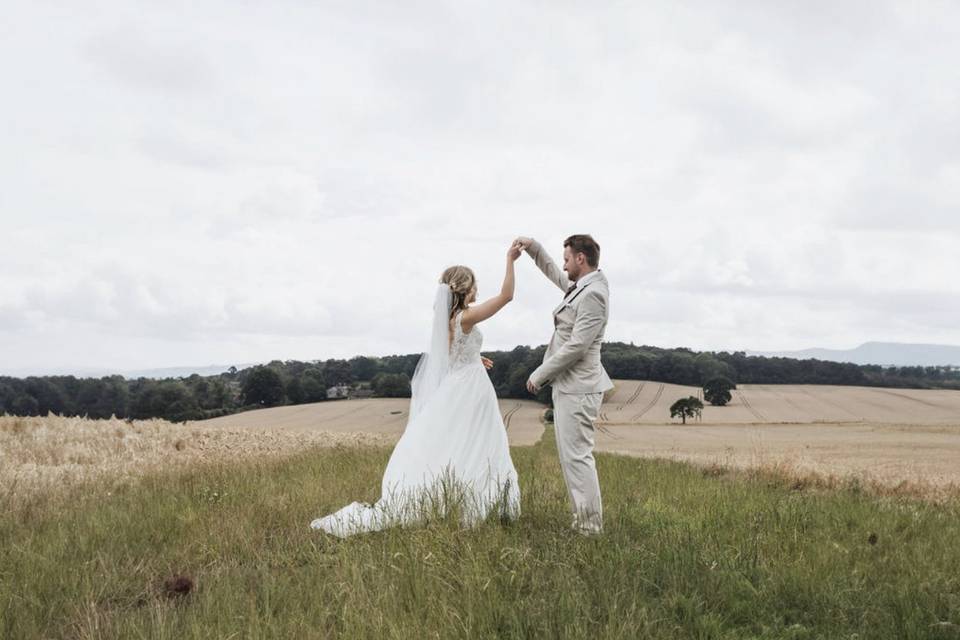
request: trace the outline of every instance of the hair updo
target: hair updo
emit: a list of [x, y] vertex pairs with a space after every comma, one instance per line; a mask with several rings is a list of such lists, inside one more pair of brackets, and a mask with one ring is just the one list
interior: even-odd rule
[[469, 267], [457, 265], [448, 268], [444, 271], [441, 277], [440, 282], [449, 286], [452, 294], [451, 317], [458, 311], [463, 310], [467, 308], [467, 299], [475, 285], [475, 277], [473, 272]]

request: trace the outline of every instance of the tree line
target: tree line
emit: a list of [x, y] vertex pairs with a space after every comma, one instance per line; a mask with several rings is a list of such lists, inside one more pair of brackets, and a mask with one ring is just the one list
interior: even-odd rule
[[[241, 370], [233, 368], [219, 375], [161, 379], [126, 379], [120, 375], [98, 378], [77, 378], [73, 376], [0, 377], [0, 413], [23, 416], [48, 414], [143, 419], [158, 417], [173, 421], [195, 420], [225, 415], [254, 408], [327, 401], [329, 387], [345, 386], [365, 389], [377, 397], [408, 397], [419, 354], [322, 360], [318, 361], [277, 361]], [[823, 361], [748, 356], [743, 352], [698, 352], [684, 348], [668, 349], [617, 342], [604, 343], [602, 360], [611, 378], [656, 381], [697, 387], [719, 377], [737, 384], [817, 384], [960, 389], [960, 369], [947, 367], [887, 367]], [[508, 351], [484, 352], [495, 364], [488, 374], [499, 398], [532, 398], [524, 386], [529, 375], [542, 361], [546, 346], [520, 346]], [[550, 404], [550, 387], [541, 390], [535, 399]]]

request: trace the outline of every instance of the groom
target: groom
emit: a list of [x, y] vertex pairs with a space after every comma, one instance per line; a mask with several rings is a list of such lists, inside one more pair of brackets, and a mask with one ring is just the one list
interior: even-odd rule
[[609, 286], [604, 275], [598, 268], [600, 247], [590, 235], [572, 235], [564, 241], [562, 272], [539, 243], [531, 238], [519, 237], [514, 242], [529, 254], [547, 278], [565, 292], [564, 300], [553, 310], [554, 332], [541, 365], [531, 374], [527, 382], [527, 389], [534, 394], [545, 384], [551, 383], [557, 444], [562, 470], [574, 512], [573, 527], [582, 534], [599, 534], [602, 530], [602, 502], [593, 452], [594, 440], [594, 422], [598, 417], [604, 391], [614, 387], [601, 364], [601, 344], [608, 319]]

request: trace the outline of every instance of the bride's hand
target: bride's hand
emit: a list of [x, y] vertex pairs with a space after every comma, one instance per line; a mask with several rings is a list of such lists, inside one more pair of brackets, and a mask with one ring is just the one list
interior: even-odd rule
[[493, 368], [494, 364], [492, 360], [486, 357], [481, 356], [481, 360], [483, 364], [484, 367], [488, 370], [492, 368]]
[[516, 261], [522, 253], [522, 245], [516, 242], [514, 242], [510, 247], [507, 254], [508, 258], [512, 261]]

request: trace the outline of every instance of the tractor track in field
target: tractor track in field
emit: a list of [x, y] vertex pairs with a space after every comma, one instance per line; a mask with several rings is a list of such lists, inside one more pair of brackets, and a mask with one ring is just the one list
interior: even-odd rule
[[504, 413], [502, 418], [505, 426], [505, 430], [509, 430], [510, 425], [512, 418], [522, 407], [521, 403], [517, 403]]
[[743, 404], [754, 416], [759, 422], [767, 422], [766, 418], [763, 414], [753, 407], [751, 403], [747, 399], [742, 392], [738, 388], [737, 394]]
[[617, 411], [622, 410], [624, 406], [631, 404], [635, 401], [642, 391], [646, 383], [647, 382], [641, 382], [629, 399], [617, 407]]
[[594, 422], [594, 426], [595, 430], [605, 434], [612, 439], [621, 439], [621, 436], [617, 435], [604, 424], [610, 420], [605, 412], [600, 412], [598, 420]]
[[753, 385], [758, 389], [771, 393], [801, 413], [809, 415], [810, 412], [803, 408], [796, 402], [780, 391], [771, 388], [767, 385]]
[[[631, 404], [636, 401], [645, 386], [646, 382], [640, 382], [640, 383], [627, 400], [618, 404], [614, 410], [617, 411], [621, 411], [626, 406]], [[599, 415], [599, 421], [607, 423], [610, 422], [609, 415], [603, 411]], [[605, 427], [598, 427], [598, 429], [614, 438], [619, 438], [619, 436], [615, 436], [610, 430]]]
[[607, 427], [602, 425], [596, 425], [597, 431], [602, 432], [610, 438], [615, 440], [622, 439], [622, 436], [617, 435]]
[[874, 388], [873, 391], [887, 395], [908, 400], [928, 407], [946, 410], [950, 412], [951, 408], [947, 406], [919, 399], [900, 392], [879, 388]]
[[805, 388], [799, 388], [803, 393], [815, 401], [819, 401], [829, 405], [840, 410], [856, 419], [857, 421], [862, 422], [866, 420], [863, 416], [859, 416], [841, 404], [831, 399], [821, 396], [815, 395]]
[[655, 406], [661, 397], [665, 389], [665, 385], [661, 383], [658, 388], [652, 400], [637, 414], [630, 418], [630, 422], [635, 422], [641, 418]]

